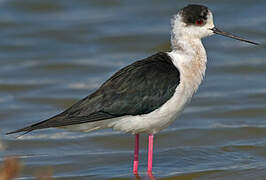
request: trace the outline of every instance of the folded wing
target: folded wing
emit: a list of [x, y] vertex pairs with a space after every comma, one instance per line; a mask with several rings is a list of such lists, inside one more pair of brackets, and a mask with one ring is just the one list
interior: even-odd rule
[[75, 104], [63, 112], [49, 119], [9, 133], [8, 134], [20, 132], [24, 131], [29, 132], [33, 130], [54, 127], [58, 127], [98, 121], [129, 115], [140, 115], [149, 113], [158, 108], [171, 98], [180, 81], [180, 74], [177, 68], [173, 64], [170, 57], [165, 53], [157, 53], [157, 54], [136, 62], [122, 69], [116, 73], [101, 86], [98, 90]]

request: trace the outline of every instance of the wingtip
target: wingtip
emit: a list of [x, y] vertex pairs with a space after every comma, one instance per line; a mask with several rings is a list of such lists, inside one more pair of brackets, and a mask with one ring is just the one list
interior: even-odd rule
[[29, 126], [27, 126], [23, 128], [12, 131], [6, 133], [6, 135], [14, 134], [22, 132], [25, 132], [21, 135], [19, 136], [22, 136], [34, 130], [47, 128], [54, 127], [56, 126], [51, 126], [47, 125], [47, 122], [50, 120], [54, 120], [56, 116], [51, 118], [50, 118], [46, 120], [33, 124]]
[[14, 133], [16, 132], [11, 132], [13, 131], [5, 133], [5, 135], [9, 135]]
[[[10, 135], [10, 134], [16, 134], [16, 133], [25, 132], [25, 133], [23, 133], [23, 135], [29, 132], [31, 132], [33, 129], [30, 129], [30, 127], [25, 127], [26, 128], [19, 129], [14, 131], [7, 132], [6, 135]], [[26, 132], [25, 131], [26, 131]]]
[[20, 131], [15, 130], [17, 131], [11, 131], [4, 134], [7, 135], [14, 134], [20, 132]]

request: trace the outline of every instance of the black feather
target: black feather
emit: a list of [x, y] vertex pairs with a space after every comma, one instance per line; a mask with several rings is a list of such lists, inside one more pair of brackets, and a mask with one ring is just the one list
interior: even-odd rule
[[125, 67], [116, 73], [108, 80], [96, 91], [90, 95], [75, 104], [63, 112], [49, 119], [32, 125], [9, 133], [10, 134], [25, 131], [29, 132], [33, 130], [54, 127], [66, 126], [103, 120], [128, 115], [140, 115], [150, 113], [161, 106], [173, 96], [176, 88], [180, 81], [180, 74], [178, 70], [174, 65], [170, 57], [165, 53], [158, 53], [154, 55]]

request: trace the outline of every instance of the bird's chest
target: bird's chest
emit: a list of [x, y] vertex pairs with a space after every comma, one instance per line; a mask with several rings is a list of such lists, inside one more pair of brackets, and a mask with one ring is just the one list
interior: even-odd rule
[[174, 95], [156, 112], [154, 112], [154, 116], [157, 121], [158, 122], [154, 121], [156, 124], [160, 124], [158, 129], [159, 130], [160, 130], [168, 126], [179, 117], [182, 112], [187, 104], [189, 103], [193, 95], [197, 89], [199, 85], [200, 84], [194, 84], [193, 82], [189, 82], [182, 79], [181, 79], [180, 83], [176, 89]]
[[[196, 56], [199, 58], [195, 59], [192, 59], [189, 57], [181, 57], [179, 54], [178, 57], [171, 57], [173, 58], [173, 62], [178, 69], [180, 73], [180, 82], [176, 89], [174, 94], [172, 98], [171, 98], [156, 112], [155, 112], [157, 117], [160, 117], [157, 119], [164, 119], [161, 121], [159, 120], [155, 123], [161, 124], [161, 126], [157, 126], [163, 128], [164, 128], [171, 124], [181, 113], [184, 109], [185, 107], [190, 101], [193, 95], [197, 90], [204, 76], [206, 67], [206, 57], [204, 54], [201, 56]], [[190, 58], [190, 59], [186, 59], [186, 58]]]
[[184, 109], [185, 107], [190, 101], [193, 95], [198, 88], [202, 78], [196, 78], [196, 76], [189, 76], [186, 74], [182, 74], [182, 72], [181, 71], [180, 78], [180, 83], [175, 90], [175, 92], [173, 96], [164, 104], [158, 109], [148, 114], [141, 116], [142, 120], [142, 127], [146, 127], [145, 131], [149, 133], [156, 133], [172, 124], [180, 115]]

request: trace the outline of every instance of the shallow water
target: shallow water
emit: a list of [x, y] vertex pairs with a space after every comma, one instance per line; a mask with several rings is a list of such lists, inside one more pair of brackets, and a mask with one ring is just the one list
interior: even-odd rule
[[[188, 2], [171, 0], [165, 1], [154, 0], [146, 1], [114, 0], [88, 1], [80, 0], [62, 1], [42, 0], [1, 0], [0, 33], [0, 118], [1, 135], [0, 154], [1, 162], [5, 156], [15, 155], [20, 156], [25, 166], [21, 179], [32, 179], [35, 171], [53, 169], [55, 179], [73, 180], [98, 179], [135, 179], [131, 172], [134, 140], [133, 136], [121, 134], [110, 130], [105, 130], [88, 133], [76, 133], [55, 129], [44, 130], [33, 132], [18, 139], [13, 136], [5, 136], [6, 132], [43, 120], [63, 110], [95, 90], [114, 72], [126, 65], [160, 51], [170, 50], [169, 43], [170, 17]], [[217, 27], [261, 43], [260, 47], [217, 36], [204, 39], [204, 44], [208, 53], [208, 66], [205, 80], [182, 116], [171, 126], [155, 136], [154, 171], [154, 178], [163, 180], [184, 179], [266, 179], [266, 39], [266, 1], [230, 1], [207, 0], [203, 2], [213, 11]], [[141, 135], [140, 173], [141, 179], [149, 179], [145, 174], [147, 163], [147, 135]]]

